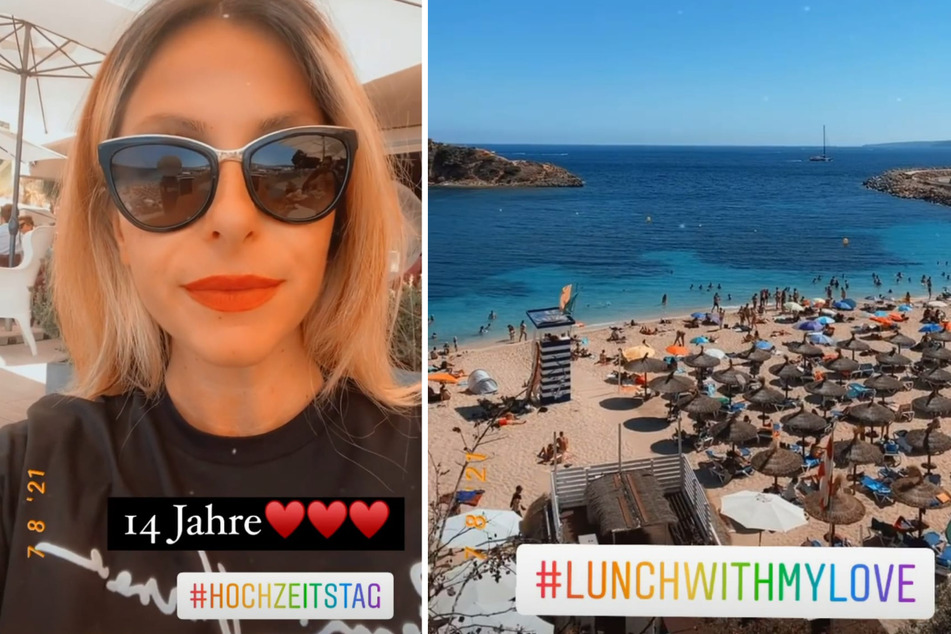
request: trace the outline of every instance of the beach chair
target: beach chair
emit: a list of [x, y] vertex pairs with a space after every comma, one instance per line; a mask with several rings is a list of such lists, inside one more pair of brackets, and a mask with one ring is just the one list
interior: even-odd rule
[[715, 463], [719, 463], [726, 459], [726, 454], [720, 454], [716, 452], [712, 449], [706, 449], [705, 453], [708, 458]]
[[951, 552], [948, 552], [947, 546], [940, 554], [936, 555], [935, 562], [935, 574], [943, 578], [946, 578], [951, 575]]
[[718, 479], [722, 485], [729, 483], [733, 476], [725, 469], [721, 463], [717, 462], [712, 462], [708, 468]]
[[879, 480], [887, 484], [903, 477], [906, 475], [904, 470], [897, 470], [887, 466], [879, 468]]
[[703, 393], [709, 397], [713, 398], [716, 394], [716, 388], [715, 384], [711, 383], [704, 383]]
[[803, 456], [802, 462], [803, 462], [802, 468], [804, 472], [818, 467], [821, 463], [821, 459], [809, 456]]
[[862, 475], [861, 484], [867, 491], [871, 493], [877, 504], [885, 504], [892, 501], [892, 492], [890, 486], [880, 481], [874, 479], [866, 475]]
[[733, 477], [748, 477], [754, 475], [754, 470], [751, 465], [747, 465], [737, 470], [733, 475]]
[[875, 365], [871, 363], [862, 363], [857, 370], [853, 371], [851, 376], [864, 378], [871, 377], [875, 372]]
[[739, 447], [738, 451], [742, 457], [749, 459], [751, 456], [751, 451], [747, 448], [743, 447]]
[[926, 479], [933, 484], [940, 487], [942, 478], [939, 473], [931, 473], [926, 475]]
[[936, 531], [928, 531], [922, 535], [922, 539], [935, 551], [936, 555], [942, 553], [944, 548], [944, 540]]
[[878, 538], [883, 545], [889, 547], [899, 545], [901, 541], [901, 536], [892, 525], [880, 520], [876, 518], [871, 518], [870, 533]]
[[913, 407], [911, 403], [905, 403], [898, 406], [896, 414], [897, 416], [896, 420], [899, 422], [912, 422], [914, 415]]
[[695, 450], [699, 452], [712, 446], [714, 442], [714, 438], [705, 430], [697, 434], [694, 443]]
[[824, 545], [820, 541], [815, 539], [810, 538], [803, 542], [802, 546], [807, 547], [821, 547]]
[[858, 383], [850, 383], [847, 387], [847, 391], [846, 398], [850, 400], [869, 400], [873, 398], [875, 393], [873, 389], [864, 386]]
[[900, 451], [906, 454], [912, 454], [914, 451], [910, 444], [906, 441], [905, 435], [907, 434], [907, 430], [900, 430], [895, 433], [894, 437], [893, 442], [898, 445]]
[[882, 446], [883, 454], [885, 459], [889, 459], [893, 462], [893, 466], [900, 464], [902, 457], [900, 446], [893, 440], [888, 440]]

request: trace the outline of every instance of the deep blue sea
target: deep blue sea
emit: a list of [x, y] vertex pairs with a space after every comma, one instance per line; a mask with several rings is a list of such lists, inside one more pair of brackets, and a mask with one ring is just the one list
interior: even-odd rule
[[[518, 189], [430, 189], [428, 274], [430, 329], [439, 344], [453, 337], [472, 342], [492, 309], [499, 315], [484, 340], [507, 339], [506, 324], [518, 325], [528, 309], [557, 306], [561, 288], [570, 282], [580, 292], [574, 315], [588, 324], [663, 316], [661, 297], [668, 293], [668, 316], [710, 309], [718, 283], [723, 305], [744, 304], [758, 288], [796, 287], [810, 297], [823, 296], [825, 284], [832, 275], [848, 279], [852, 298], [873, 293], [872, 272], [883, 277], [882, 292], [925, 294], [920, 282], [922, 274], [932, 275], [935, 292], [951, 283], [942, 273], [951, 271], [951, 208], [896, 198], [861, 187], [863, 180], [891, 168], [951, 165], [950, 149], [830, 148], [833, 163], [809, 163], [814, 148], [527, 146], [488, 146], [504, 157], [557, 163], [584, 179], [584, 188]], [[895, 283], [895, 274], [900, 271], [911, 281]], [[812, 285], [815, 276], [823, 275], [823, 282]]]

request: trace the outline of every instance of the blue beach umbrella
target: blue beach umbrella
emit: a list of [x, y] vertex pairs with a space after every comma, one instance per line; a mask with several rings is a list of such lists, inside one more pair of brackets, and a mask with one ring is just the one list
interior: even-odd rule
[[707, 315], [707, 313], [697, 312], [691, 314], [692, 319], [705, 319]]
[[818, 333], [813, 333], [808, 336], [810, 342], [818, 345], [829, 346], [834, 345], [834, 340], [830, 337], [826, 335]]
[[823, 324], [822, 324], [817, 321], [806, 321], [796, 325], [795, 328], [802, 331], [808, 331], [815, 332], [822, 331], [824, 328]]
[[691, 343], [699, 345], [706, 344], [710, 342], [708, 338], [704, 336], [699, 336], [690, 340]]
[[879, 317], [889, 317], [890, 311], [879, 310], [874, 312], [874, 316]]
[[767, 341], [760, 340], [755, 343], [755, 347], [762, 350], [770, 350], [774, 348], [773, 344]]
[[822, 316], [814, 320], [817, 322], [824, 325], [834, 324], [835, 322], [836, 321], [832, 318], [827, 316]]
[[926, 324], [920, 328], [918, 332], [925, 333], [932, 333], [940, 331], [944, 328], [938, 324]]
[[912, 306], [908, 304], [903, 304], [898, 307], [899, 312], [909, 312], [913, 310]]
[[855, 309], [857, 302], [853, 299], [847, 298], [836, 302], [848, 308], [845, 309], [850, 310]]
[[705, 318], [709, 321], [713, 323], [719, 324], [720, 322], [720, 318], [718, 314], [712, 313], [706, 313]]

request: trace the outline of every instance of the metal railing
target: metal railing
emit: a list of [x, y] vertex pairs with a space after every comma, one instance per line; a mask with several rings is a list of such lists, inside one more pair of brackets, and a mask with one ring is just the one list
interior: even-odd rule
[[688, 497], [699, 525], [709, 543], [721, 544], [714, 526], [714, 515], [705, 494], [705, 490], [697, 478], [686, 456], [675, 455], [631, 460], [583, 467], [564, 468], [551, 471], [551, 504], [555, 535], [559, 544], [565, 538], [560, 517], [563, 510], [585, 506], [584, 493], [589, 482], [605, 475], [634, 470], [646, 471], [652, 475], [665, 493], [681, 491]]

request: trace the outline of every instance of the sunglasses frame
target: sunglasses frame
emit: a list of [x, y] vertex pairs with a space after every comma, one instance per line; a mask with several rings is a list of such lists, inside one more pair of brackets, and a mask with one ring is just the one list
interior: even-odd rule
[[[169, 135], [138, 135], [114, 138], [100, 143], [98, 147], [98, 159], [111, 197], [120, 212], [133, 225], [145, 231], [163, 233], [179, 230], [195, 222], [208, 212], [215, 199], [220, 176], [220, 164], [227, 161], [240, 162], [248, 194], [257, 208], [268, 216], [289, 224], [306, 224], [318, 221], [336, 209], [344, 197], [352, 172], [358, 141], [357, 130], [338, 126], [299, 126], [269, 133], [252, 141], [240, 149], [222, 150], [191, 138]], [[112, 170], [112, 161], [116, 154], [125, 149], [147, 145], [168, 145], [194, 151], [207, 159], [211, 170], [211, 187], [207, 199], [200, 209], [183, 222], [166, 227], [155, 227], [141, 222], [125, 205], [119, 195]], [[254, 190], [251, 173], [251, 159], [257, 150], [278, 140], [310, 134], [317, 134], [340, 141], [347, 151], [347, 161], [343, 178], [336, 196], [327, 208], [312, 218], [300, 219], [290, 219], [271, 212], [258, 198]]]

